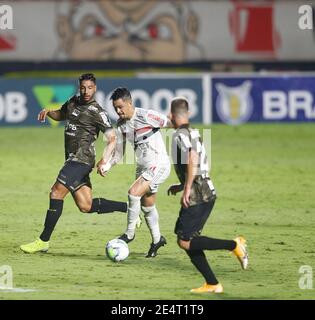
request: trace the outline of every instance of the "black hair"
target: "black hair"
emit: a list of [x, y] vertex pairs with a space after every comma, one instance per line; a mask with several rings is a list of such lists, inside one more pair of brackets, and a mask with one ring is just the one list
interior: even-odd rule
[[130, 92], [127, 88], [121, 87], [117, 87], [113, 92], [110, 98], [111, 100], [115, 101], [119, 99], [122, 99], [123, 101], [128, 100], [132, 100], [132, 98]]
[[95, 85], [96, 83], [96, 79], [94, 75], [95, 74], [89, 73], [84, 73], [86, 74], [81, 74], [81, 75], [78, 80], [80, 85], [82, 81], [90, 80], [90, 81], [94, 82]]

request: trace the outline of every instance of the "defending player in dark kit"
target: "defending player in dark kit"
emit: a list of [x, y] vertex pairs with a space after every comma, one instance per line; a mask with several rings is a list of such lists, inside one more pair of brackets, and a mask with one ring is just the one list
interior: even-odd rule
[[31, 243], [19, 246], [24, 253], [46, 252], [49, 248], [49, 241], [52, 233], [62, 213], [64, 199], [70, 191], [76, 204], [81, 212], [88, 213], [96, 212], [99, 213], [107, 213], [115, 211], [127, 212], [127, 203], [109, 200], [102, 198], [92, 198], [92, 186], [90, 180], [89, 175], [95, 165], [95, 149], [94, 144], [98, 136], [100, 131], [104, 133], [108, 142], [102, 158], [98, 163], [99, 166], [105, 165], [111, 156], [116, 144], [116, 134], [104, 109], [93, 99], [96, 92], [96, 80], [93, 74], [82, 74], [79, 79], [79, 87], [80, 95], [71, 97], [59, 110], [49, 110], [45, 109], [40, 112], [38, 116], [38, 120], [43, 122], [47, 116], [57, 121], [65, 121], [65, 155], [66, 161], [51, 189], [49, 208], [47, 212], [43, 231], [40, 235], [38, 239]]
[[202, 275], [206, 281], [204, 285], [199, 288], [193, 289], [190, 291], [196, 293], [212, 292], [219, 293], [223, 292], [223, 288], [216, 278], [212, 271], [203, 250], [216, 250], [225, 249], [233, 252], [240, 262], [243, 269], [246, 269], [248, 264], [248, 255], [246, 249], [246, 240], [242, 237], [238, 237], [233, 240], [226, 240], [210, 238], [205, 236], [201, 236], [201, 232], [213, 208], [216, 197], [216, 193], [212, 182], [209, 176], [209, 167], [205, 149], [198, 130], [190, 128], [189, 121], [188, 103], [185, 98], [177, 97], [171, 101], [171, 111], [169, 116], [173, 125], [176, 130], [172, 138], [172, 154], [175, 170], [179, 180], [180, 184], [171, 185], [168, 190], [168, 194], [174, 195], [182, 190], [181, 207], [175, 229], [177, 235], [178, 245], [185, 250], [192, 263]]

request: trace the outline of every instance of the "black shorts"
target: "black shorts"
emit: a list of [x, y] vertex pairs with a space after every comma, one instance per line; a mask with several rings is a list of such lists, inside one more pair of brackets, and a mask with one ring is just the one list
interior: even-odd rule
[[177, 234], [178, 238], [182, 240], [187, 241], [191, 240], [192, 238], [200, 235], [203, 228], [211, 212], [215, 202], [214, 198], [213, 200], [196, 205], [186, 208], [182, 207], [179, 213], [179, 216], [176, 223], [174, 232]]
[[84, 185], [86, 185], [91, 188], [92, 188], [89, 175], [93, 168], [90, 166], [86, 164], [74, 161], [67, 161], [64, 165], [62, 169], [61, 169], [57, 178], [57, 181], [64, 185], [68, 190], [72, 193], [76, 191]]

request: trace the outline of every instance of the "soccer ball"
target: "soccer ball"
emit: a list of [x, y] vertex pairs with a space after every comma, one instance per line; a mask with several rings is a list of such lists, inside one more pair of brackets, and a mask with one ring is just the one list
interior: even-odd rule
[[106, 245], [106, 256], [111, 260], [115, 262], [118, 262], [123, 261], [127, 258], [129, 254], [129, 250], [128, 246], [126, 242], [120, 239], [112, 239], [114, 240], [110, 240]]

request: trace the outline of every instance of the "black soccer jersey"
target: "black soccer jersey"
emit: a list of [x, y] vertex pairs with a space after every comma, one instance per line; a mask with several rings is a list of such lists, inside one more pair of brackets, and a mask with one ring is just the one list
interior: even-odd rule
[[209, 167], [206, 152], [198, 130], [190, 128], [188, 125], [183, 125], [174, 132], [172, 142], [172, 157], [176, 173], [181, 183], [184, 184], [186, 179], [188, 161], [189, 159], [189, 151], [192, 149], [196, 151], [199, 157], [197, 174], [194, 180], [190, 196], [190, 206], [209, 201], [210, 199], [215, 198], [215, 190], [209, 176]]
[[85, 103], [80, 101], [79, 97], [74, 96], [64, 104], [63, 104], [60, 110], [61, 114], [61, 119], [65, 121], [65, 159], [79, 162], [94, 166], [95, 162], [95, 156], [96, 154], [94, 144], [100, 131], [105, 132], [107, 129], [112, 128], [110, 120], [107, 114], [95, 100]]

